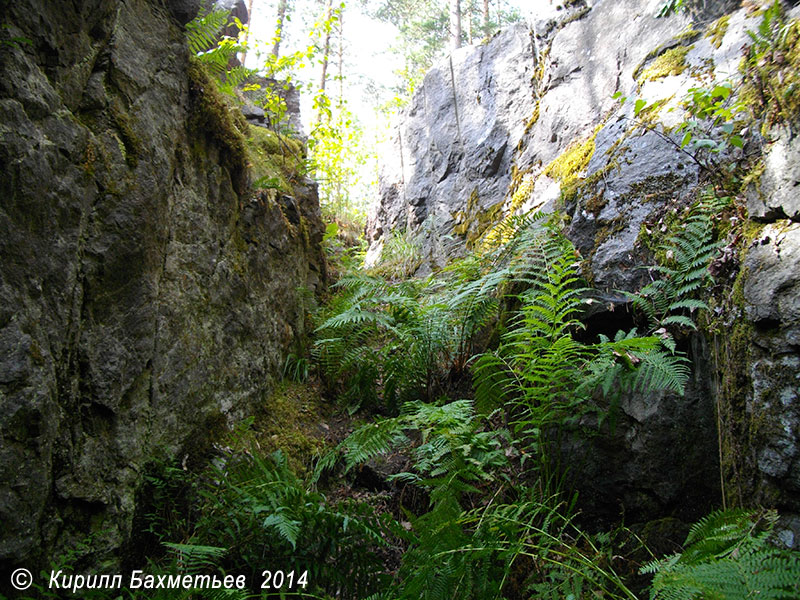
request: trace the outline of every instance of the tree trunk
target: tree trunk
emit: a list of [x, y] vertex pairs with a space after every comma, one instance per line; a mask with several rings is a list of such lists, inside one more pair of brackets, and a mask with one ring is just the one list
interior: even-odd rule
[[279, 0], [278, 8], [276, 29], [274, 43], [270, 53], [276, 58], [278, 58], [280, 45], [283, 34], [282, 32], [288, 7], [288, 0]]
[[484, 37], [488, 37], [490, 33], [489, 3], [489, 0], [483, 0], [483, 33]]
[[474, 0], [469, 0], [466, 12], [466, 29], [467, 43], [472, 46], [473, 42], [473, 29], [472, 25], [473, 19], [473, 10], [474, 6], [473, 4]]
[[460, 0], [450, 0], [449, 5], [449, 18], [451, 41], [451, 49], [458, 49], [461, 45], [461, 21]]
[[241, 53], [241, 57], [240, 61], [242, 65], [246, 65], [245, 64], [247, 53], [247, 46], [249, 39], [249, 27], [252, 22], [252, 18], [253, 0], [248, 0], [247, 11], [247, 29], [245, 32], [243, 43], [244, 51]]
[[[324, 95], [326, 85], [328, 64], [330, 52], [331, 31], [332, 5], [332, 0], [326, 0], [325, 19], [325, 28], [323, 47], [322, 66], [319, 89], [320, 93]], [[321, 124], [322, 118], [322, 110], [320, 109], [317, 116], [317, 122]]]

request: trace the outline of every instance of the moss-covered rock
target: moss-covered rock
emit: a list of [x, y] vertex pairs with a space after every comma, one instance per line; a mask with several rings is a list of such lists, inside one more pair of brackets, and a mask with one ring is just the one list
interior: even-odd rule
[[648, 81], [655, 81], [670, 76], [676, 76], [682, 74], [687, 68], [686, 55], [694, 46], [680, 46], [668, 49], [657, 56], [650, 66], [644, 69], [636, 80], [641, 84]]
[[[195, 461], [215, 431], [251, 413], [273, 391], [286, 357], [306, 328], [305, 291], [322, 288], [326, 271], [319, 244], [323, 233], [316, 191], [290, 161], [277, 164], [275, 150], [299, 147], [291, 141], [260, 140], [270, 149], [263, 163], [247, 149], [249, 132], [236, 108], [226, 102], [199, 64], [189, 60], [183, 30], [159, 4], [145, 0], [58, 3], [24, 0], [4, 7], [2, 33], [31, 39], [32, 45], [0, 45], [0, 197], [0, 248], [3, 263], [0, 284], [0, 507], [0, 570], [44, 567], [65, 548], [78, 548], [98, 564], [115, 560], [131, 531], [137, 489], [154, 455]], [[272, 198], [249, 191], [250, 166], [281, 177], [286, 186]]]

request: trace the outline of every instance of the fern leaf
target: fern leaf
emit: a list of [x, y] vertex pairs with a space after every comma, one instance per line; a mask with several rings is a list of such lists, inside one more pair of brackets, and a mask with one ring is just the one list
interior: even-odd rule
[[185, 26], [188, 45], [191, 52], [196, 55], [209, 49], [217, 43], [217, 38], [222, 29], [227, 25], [229, 18], [229, 12], [221, 9], [216, 9], [204, 14], [201, 14], [196, 17]]
[[301, 523], [288, 517], [281, 511], [269, 515], [263, 522], [263, 527], [272, 527], [278, 532], [280, 536], [290, 543], [293, 549], [296, 549], [297, 539], [300, 532]]

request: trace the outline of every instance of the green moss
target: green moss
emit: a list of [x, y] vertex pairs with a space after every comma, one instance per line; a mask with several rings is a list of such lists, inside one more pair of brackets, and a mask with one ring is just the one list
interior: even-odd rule
[[457, 235], [466, 236], [470, 229], [473, 223], [479, 200], [478, 190], [476, 186], [471, 193], [464, 210], [459, 211], [455, 214], [456, 224], [453, 229], [453, 230]]
[[776, 37], [765, 45], [753, 44], [740, 66], [745, 83], [738, 97], [749, 107], [753, 115], [762, 122], [762, 135], [769, 136], [769, 130], [774, 124], [795, 122], [800, 111], [800, 21], [796, 20], [781, 27], [774, 27]]
[[604, 242], [614, 235], [625, 229], [627, 223], [627, 219], [625, 215], [619, 215], [599, 228], [595, 235], [594, 242], [594, 248], [591, 254], [594, 255], [596, 252]]
[[596, 127], [591, 135], [585, 140], [572, 143], [566, 150], [543, 169], [544, 174], [560, 182], [562, 194], [565, 198], [575, 194], [581, 175], [586, 169], [594, 153], [596, 136], [602, 127], [602, 123]]
[[705, 37], [710, 39], [712, 45], [716, 48], [720, 48], [724, 37], [728, 29], [730, 20], [730, 15], [725, 15], [710, 25], [706, 32]]
[[476, 187], [472, 192], [466, 206], [465, 210], [457, 212], [455, 216], [456, 220], [456, 224], [453, 228], [453, 232], [458, 235], [465, 237], [467, 248], [473, 248], [477, 242], [489, 228], [496, 224], [501, 220], [503, 205], [502, 201], [494, 204], [486, 209], [481, 209], [479, 205], [480, 196]]
[[598, 218], [603, 208], [608, 204], [604, 197], [604, 189], [601, 189], [600, 191], [589, 196], [584, 201], [584, 208]]
[[696, 30], [689, 26], [686, 30], [674, 37], [672, 41], [673, 43], [677, 43], [683, 45], [689, 44], [699, 37], [700, 32]]
[[247, 159], [247, 163], [251, 173], [252, 180], [258, 183], [260, 188], [275, 189], [289, 195], [294, 195], [293, 183], [303, 171], [304, 150], [302, 144], [296, 140], [281, 135], [262, 127], [248, 126], [245, 144]]
[[529, 200], [535, 186], [534, 179], [529, 175], [524, 175], [511, 197], [509, 208], [509, 214], [514, 214], [520, 210], [525, 203]]
[[717, 394], [716, 402], [717, 424], [719, 441], [721, 478], [726, 504], [730, 506], [746, 506], [754, 490], [749, 462], [751, 419], [746, 408], [748, 391], [752, 387], [749, 378], [750, 349], [753, 335], [753, 325], [741, 318], [729, 320], [731, 315], [744, 309], [742, 289], [747, 273], [742, 269], [734, 283], [728, 296], [716, 297], [711, 299], [709, 315], [722, 315], [702, 324], [712, 342], [712, 356], [715, 374]]
[[326, 442], [320, 426], [327, 419], [325, 404], [321, 397], [319, 387], [313, 384], [284, 382], [267, 398], [262, 408], [255, 416], [252, 435], [244, 440], [248, 444], [254, 443], [262, 453], [270, 453], [279, 449], [286, 455], [290, 465], [298, 472], [303, 473], [311, 463], [313, 457], [326, 447]]
[[110, 103], [109, 108], [118, 135], [117, 139], [120, 144], [120, 150], [125, 160], [129, 167], [135, 168], [142, 150], [142, 145], [135, 133], [130, 115], [123, 109], [119, 100], [116, 99]]
[[540, 117], [540, 107], [541, 101], [537, 100], [535, 105], [534, 110], [526, 123], [524, 133], [528, 134], [533, 127], [538, 121]]
[[[698, 322], [710, 345], [714, 377], [713, 388], [716, 392], [716, 413], [720, 452], [721, 481], [726, 504], [730, 506], [752, 506], [758, 503], [770, 504], [774, 499], [770, 490], [759, 484], [758, 468], [755, 462], [755, 449], [763, 445], [763, 438], [769, 431], [770, 424], [775, 422], [775, 415], [748, 409], [749, 395], [753, 388], [750, 377], [755, 326], [744, 317], [746, 304], [743, 290], [749, 274], [745, 268], [740, 268], [733, 276], [717, 279], [715, 287], [706, 299], [709, 309], [701, 314]], [[746, 219], [729, 230], [727, 239], [736, 240], [737, 265], [741, 265], [750, 246], [761, 236], [764, 225]]]
[[93, 138], [90, 138], [87, 144], [84, 154], [84, 161], [82, 165], [84, 172], [88, 175], [93, 176], [95, 173], [97, 157], [97, 152]]
[[640, 85], [648, 81], [655, 81], [666, 77], [679, 75], [685, 71], [687, 67], [686, 58], [687, 53], [695, 46], [680, 46], [669, 49], [657, 56], [651, 66], [643, 70], [636, 80]]
[[244, 133], [247, 129], [247, 124], [240, 111], [223, 96], [201, 62], [193, 58], [189, 62], [187, 70], [190, 83], [190, 94], [192, 109], [190, 124], [197, 134], [210, 136], [214, 142], [221, 146], [223, 163], [230, 169], [236, 191], [241, 194], [245, 193], [247, 177], [246, 172], [248, 164]]
[[660, 99], [647, 104], [639, 113], [636, 118], [637, 124], [640, 127], [644, 129], [650, 128], [655, 129], [659, 126], [660, 122], [659, 118], [661, 112], [667, 103], [673, 99], [674, 95], [669, 97]]

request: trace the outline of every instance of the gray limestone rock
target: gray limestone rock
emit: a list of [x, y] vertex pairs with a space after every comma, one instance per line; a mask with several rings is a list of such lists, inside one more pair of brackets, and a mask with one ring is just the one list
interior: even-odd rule
[[793, 136], [789, 129], [779, 130], [764, 159], [764, 170], [756, 184], [750, 186], [748, 193], [748, 213], [753, 218], [765, 221], [771, 221], [787, 217], [795, 221], [800, 220], [800, 138]]
[[747, 275], [744, 288], [747, 317], [756, 323], [767, 322], [788, 326], [797, 325], [800, 320], [800, 244], [800, 224], [782, 221], [765, 226], [760, 236], [749, 249], [744, 264]]
[[437, 231], [448, 232], [466, 217], [458, 214], [471, 196], [477, 197], [476, 210], [484, 211], [503, 200], [510, 181], [513, 150], [524, 133], [526, 121], [534, 109], [535, 101], [528, 83], [534, 75], [533, 44], [529, 31], [521, 24], [501, 32], [485, 45], [460, 49], [430, 70], [405, 112], [406, 119], [382, 153], [388, 159], [382, 166], [380, 185], [383, 201], [369, 221], [368, 236], [376, 240], [391, 229], [419, 229], [427, 219]]
[[[565, 233], [580, 252], [586, 277], [598, 302], [586, 317], [587, 335], [607, 334], [639, 325], [628, 310], [623, 292], [637, 291], [648, 279], [655, 260], [641, 234], [654, 239], [668, 231], [669, 217], [694, 203], [718, 161], [742, 156], [738, 149], [720, 157], [680, 148], [680, 134], [673, 131], [685, 114], [679, 104], [690, 88], [713, 81], [737, 80], [742, 52], [761, 17], [729, 0], [694, 3], [694, 12], [655, 20], [655, 1], [619, 0], [570, 3], [568, 11], [532, 12], [528, 28], [519, 24], [479, 47], [461, 48], [431, 70], [402, 116], [381, 166], [380, 201], [371, 211], [367, 229], [371, 262], [378, 259], [383, 240], [395, 231], [410, 230], [422, 237], [427, 264], [421, 273], [470, 248], [483, 230], [512, 212], [559, 209], [565, 216]], [[742, 468], [754, 497], [777, 499], [790, 511], [800, 514], [796, 367], [794, 363], [800, 346], [798, 244], [798, 141], [787, 132], [777, 132], [765, 155], [763, 176], [747, 195], [750, 216], [768, 224], [740, 266], [738, 246], [728, 247], [731, 286], [741, 265], [744, 303], [723, 316], [728, 326], [743, 325], [742, 373], [736, 374], [739, 420], [729, 427], [753, 426]], [[623, 413], [615, 433], [568, 439], [563, 449], [575, 482], [597, 515], [622, 508], [644, 519], [662, 515], [685, 504], [708, 507], [720, 494], [715, 405], [721, 392], [712, 383], [719, 373], [732, 368], [713, 357], [719, 338], [695, 335], [681, 343], [693, 361], [693, 381], [684, 398], [631, 396], [622, 402]], [[715, 44], [702, 30], [711, 20], [731, 10], [724, 35]], [[566, 185], [551, 165], [571, 165], [572, 188]], [[677, 68], [656, 73], [650, 69], [678, 55]], [[635, 99], [646, 99], [648, 109], [638, 116], [633, 113]], [[745, 149], [758, 151], [761, 140], [751, 135]], [[578, 148], [586, 149], [586, 161], [571, 154]], [[612, 97], [617, 92], [629, 99], [624, 105]]]
[[203, 3], [202, 0], [168, 0], [167, 5], [171, 13], [178, 22], [183, 26], [197, 16]]
[[[0, 254], [0, 547], [0, 568], [48, 566], [50, 558], [90, 538], [97, 562], [113, 558], [130, 535], [137, 491], [152, 457], [195, 456], [217, 431], [247, 414], [270, 393], [292, 343], [304, 334], [305, 312], [301, 287], [313, 291], [325, 282], [325, 264], [319, 245], [323, 234], [315, 186], [301, 184], [285, 199], [266, 192], [250, 197], [243, 155], [232, 133], [235, 123], [219, 119], [203, 99], [203, 82], [191, 77], [183, 31], [159, 1], [133, 0], [123, 3], [99, 0], [60, 3], [23, 0], [8, 6], [4, 18], [14, 34], [30, 38], [37, 53], [24, 45], [3, 47], [0, 53]], [[296, 222], [286, 220], [289, 204]]]

